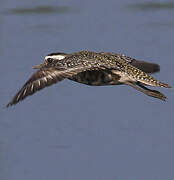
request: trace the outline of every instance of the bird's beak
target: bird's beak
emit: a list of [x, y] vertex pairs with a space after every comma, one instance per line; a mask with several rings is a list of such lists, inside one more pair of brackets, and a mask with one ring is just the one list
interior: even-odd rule
[[42, 62], [41, 64], [33, 66], [32, 68], [35, 69], [39, 69], [43, 67], [43, 66]]

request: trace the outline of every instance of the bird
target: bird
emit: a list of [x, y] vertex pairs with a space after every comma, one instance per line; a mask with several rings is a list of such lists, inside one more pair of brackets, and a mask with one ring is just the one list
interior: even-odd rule
[[46, 56], [41, 64], [31, 67], [37, 70], [29, 79], [6, 106], [9, 107], [16, 104], [20, 101], [40, 90], [46, 87], [61, 81], [67, 79], [83, 84], [94, 86], [119, 85], [127, 85], [132, 87], [146, 95], [165, 101], [166, 97], [161, 92], [147, 88], [147, 86], [161, 87], [168, 88], [172, 88], [167, 84], [159, 81], [150, 75], [152, 73], [159, 72], [161, 67], [157, 64], [135, 59], [130, 57], [123, 54], [114, 53], [108, 52], [96, 52], [83, 50], [78, 52], [70, 53], [62, 53], [64, 52], [51, 53]]

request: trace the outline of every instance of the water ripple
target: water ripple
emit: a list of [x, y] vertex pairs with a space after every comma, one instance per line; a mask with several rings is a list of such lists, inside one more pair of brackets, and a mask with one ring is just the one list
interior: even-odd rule
[[30, 14], [54, 14], [56, 13], [61, 14], [65, 13], [74, 12], [75, 9], [71, 8], [73, 7], [63, 6], [36, 6], [38, 7], [26, 8], [16, 8], [8, 9], [8, 10], [1, 13], [5, 14], [16, 14], [14, 15], [27, 14], [25, 15]]
[[137, 9], [146, 11], [147, 10], [165, 10], [174, 9], [174, 2], [146, 2], [144, 3], [129, 4], [128, 7], [128, 8], [137, 10]]

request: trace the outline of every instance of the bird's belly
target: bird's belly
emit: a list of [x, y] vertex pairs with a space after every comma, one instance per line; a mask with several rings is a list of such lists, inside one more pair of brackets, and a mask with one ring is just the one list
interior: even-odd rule
[[97, 71], [88, 71], [80, 73], [70, 78], [69, 79], [80, 83], [94, 86], [100, 86], [109, 85], [113, 85], [120, 84], [120, 82], [118, 80], [120, 77], [112, 75], [111, 71], [110, 73], [105, 71], [99, 71], [95, 70]]
[[119, 82], [122, 83], [126, 82], [131, 81], [135, 82], [136, 80], [132, 77], [128, 75], [124, 72], [113, 70], [112, 69], [112, 73], [120, 76]]

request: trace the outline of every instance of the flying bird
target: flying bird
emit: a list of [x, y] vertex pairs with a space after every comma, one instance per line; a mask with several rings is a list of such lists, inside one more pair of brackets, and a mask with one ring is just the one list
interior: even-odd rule
[[66, 78], [80, 83], [93, 86], [116, 85], [124, 84], [130, 86], [143, 93], [149, 96], [160, 99], [165, 101], [166, 97], [158, 91], [149, 89], [145, 86], [153, 86], [169, 88], [171, 87], [167, 84], [159, 81], [152, 77], [149, 73], [153, 73], [157, 72], [161, 69], [158, 64], [151, 63], [134, 59], [130, 57], [126, 56], [122, 54], [103, 52], [80, 51], [73, 53], [52, 53], [47, 55], [42, 63], [33, 67], [34, 69], [38, 69], [29, 79], [17, 93], [7, 105], [7, 107], [14, 105], [28, 96], [33, 94], [38, 91], [57, 82], [61, 81]]

